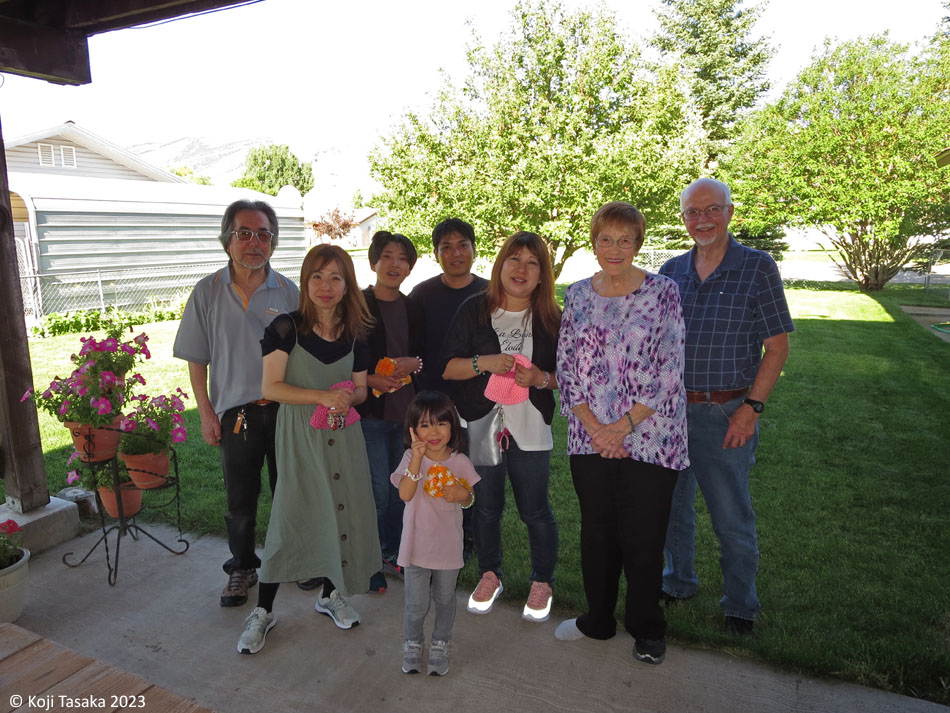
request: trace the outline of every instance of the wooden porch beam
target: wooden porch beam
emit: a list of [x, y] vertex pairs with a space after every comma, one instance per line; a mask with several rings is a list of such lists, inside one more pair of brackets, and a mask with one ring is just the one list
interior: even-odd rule
[[73, 0], [69, 4], [64, 20], [65, 26], [76, 29], [82, 29], [91, 34], [184, 16], [189, 14], [246, 3], [248, 0]]
[[21, 403], [20, 398], [33, 382], [14, 239], [6, 161], [0, 124], [0, 323], [5, 327], [0, 334], [0, 458], [7, 506], [23, 514], [42, 507], [50, 503], [36, 410], [32, 403]]
[[0, 71], [43, 79], [54, 83], [74, 85], [91, 83], [91, 76], [86, 33], [41, 26], [0, 17]]

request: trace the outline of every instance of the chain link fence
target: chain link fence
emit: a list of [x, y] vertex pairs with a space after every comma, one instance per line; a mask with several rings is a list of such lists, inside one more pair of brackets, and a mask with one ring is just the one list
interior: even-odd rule
[[[140, 268], [45, 274], [21, 271], [20, 279], [24, 310], [28, 327], [39, 323], [44, 315], [89, 310], [104, 311], [112, 307], [128, 312], [137, 312], [156, 305], [171, 305], [186, 301], [197, 281], [224, 265], [159, 266], [154, 268]], [[295, 280], [299, 274], [300, 258], [286, 260], [272, 259], [271, 264], [276, 270]], [[21, 267], [28, 262], [21, 254], [18, 241], [18, 258]]]

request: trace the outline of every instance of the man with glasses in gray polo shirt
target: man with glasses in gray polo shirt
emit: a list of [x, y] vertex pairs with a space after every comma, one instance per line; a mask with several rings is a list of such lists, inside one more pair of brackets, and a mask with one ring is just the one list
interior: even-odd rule
[[260, 342], [265, 329], [276, 316], [298, 308], [298, 290], [293, 282], [270, 268], [269, 260], [279, 240], [276, 211], [264, 201], [239, 200], [228, 206], [222, 221], [219, 239], [229, 257], [228, 265], [198, 282], [186, 306], [174, 345], [174, 357], [188, 361], [190, 380], [200, 416], [202, 436], [208, 445], [220, 447], [227, 504], [226, 521], [231, 557], [222, 565], [229, 578], [219, 600], [222, 607], [242, 606], [248, 599], [248, 589], [258, 583], [256, 570], [261, 564], [255, 550], [255, 527], [263, 466], [266, 462], [272, 494], [277, 480], [274, 438], [278, 404], [264, 400], [261, 395], [262, 361]]

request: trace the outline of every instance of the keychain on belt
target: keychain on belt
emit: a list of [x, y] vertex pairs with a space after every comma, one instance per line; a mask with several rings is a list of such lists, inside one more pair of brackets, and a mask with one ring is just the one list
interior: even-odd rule
[[243, 437], [246, 442], [247, 421], [244, 407], [243, 405], [237, 415], [233, 431], [235, 435], [243, 431]]

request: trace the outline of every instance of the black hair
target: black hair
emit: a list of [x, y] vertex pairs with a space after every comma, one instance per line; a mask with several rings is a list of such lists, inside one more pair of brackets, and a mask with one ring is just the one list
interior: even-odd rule
[[452, 401], [446, 394], [437, 391], [428, 390], [418, 393], [408, 407], [405, 418], [404, 437], [404, 447], [410, 448], [412, 439], [410, 428], [416, 428], [419, 422], [427, 416], [433, 422], [445, 421], [451, 423], [451, 434], [448, 445], [449, 449], [453, 452], [465, 454], [467, 446], [467, 439], [462, 429], [458, 414]]
[[434, 229], [432, 235], [433, 249], [438, 251], [441, 240], [451, 234], [456, 233], [469, 240], [474, 248], [476, 244], [474, 228], [467, 222], [459, 218], [450, 218], [439, 223]]
[[278, 241], [278, 220], [275, 210], [267, 203], [263, 201], [256, 201], [245, 199], [240, 199], [230, 204], [227, 208], [222, 220], [219, 240], [227, 253], [231, 234], [235, 229], [233, 222], [237, 213], [243, 211], [254, 211], [263, 213], [268, 221], [270, 231], [273, 235], [271, 247], [276, 249]]
[[377, 231], [373, 236], [368, 251], [368, 257], [371, 265], [377, 264], [383, 251], [389, 243], [394, 243], [405, 250], [408, 260], [410, 268], [414, 267], [417, 260], [417, 252], [415, 247], [411, 241], [404, 235], [397, 233], [391, 233], [387, 231]]

